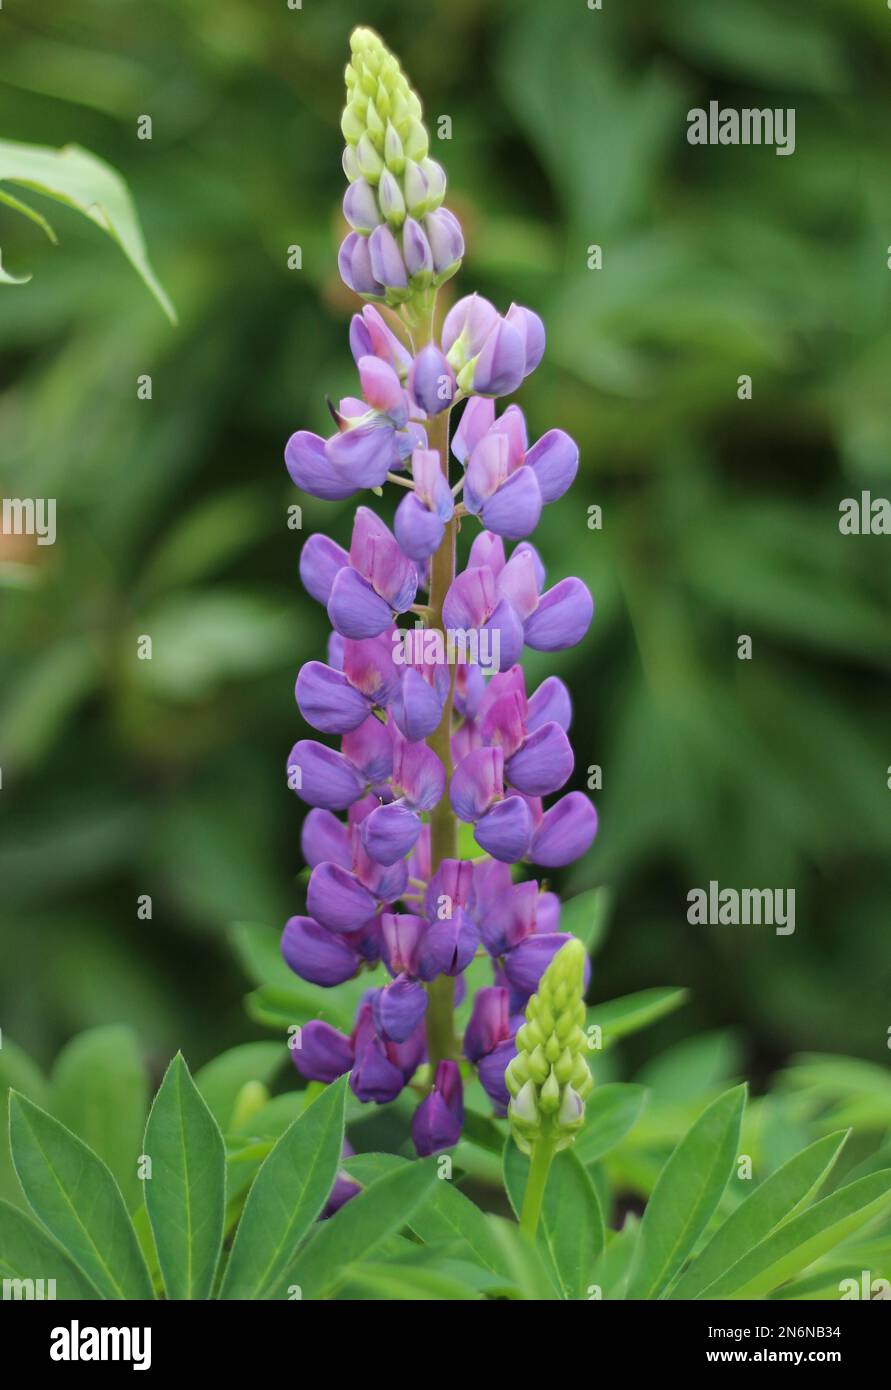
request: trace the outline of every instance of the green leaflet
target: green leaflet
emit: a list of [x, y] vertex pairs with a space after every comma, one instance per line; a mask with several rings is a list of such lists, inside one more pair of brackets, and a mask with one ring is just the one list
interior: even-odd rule
[[247, 1197], [220, 1292], [222, 1299], [275, 1298], [298, 1246], [323, 1207], [340, 1165], [343, 1141], [346, 1077], [341, 1078], [327, 1088], [285, 1131], [262, 1164]]
[[[16, 1092], [10, 1094], [10, 1141], [16, 1171], [32, 1210], [103, 1297], [111, 1299], [152, 1299], [153, 1293], [150, 1278], [119, 1189], [106, 1165], [71, 1131]], [[89, 1213], [88, 1224], [83, 1213]]]
[[152, 1161], [151, 1175], [144, 1183], [145, 1199], [167, 1297], [178, 1300], [210, 1298], [222, 1243], [225, 1204], [226, 1162], [222, 1134], [196, 1086], [180, 1053], [172, 1060], [153, 1103], [145, 1133], [144, 1154]]
[[604, 1050], [626, 1035], [636, 1032], [678, 1008], [686, 1001], [689, 992], [685, 989], [670, 987], [655, 987], [594, 1005], [588, 1009], [586, 1025], [589, 1030], [593, 1027], [601, 1029], [601, 1045]]
[[794, 1214], [819, 1188], [832, 1168], [847, 1138], [847, 1132], [838, 1132], [816, 1141], [783, 1165], [756, 1188], [724, 1222], [673, 1288], [670, 1298], [689, 1299], [708, 1296], [710, 1287], [724, 1275], [758, 1243]]
[[320, 1225], [296, 1260], [282, 1276], [277, 1287], [265, 1296], [286, 1298], [294, 1295], [289, 1291], [299, 1288], [302, 1299], [318, 1299], [330, 1296], [343, 1281], [347, 1267], [373, 1254], [383, 1241], [409, 1224], [414, 1213], [435, 1181], [436, 1166], [430, 1159], [406, 1164], [374, 1181], [364, 1192], [350, 1200], [335, 1216]]
[[56, 1299], [98, 1300], [100, 1295], [84, 1274], [69, 1258], [57, 1243], [27, 1214], [5, 1202], [0, 1201], [0, 1279], [55, 1280], [54, 1295]]
[[740, 1260], [708, 1289], [709, 1298], [760, 1298], [808, 1267], [818, 1258], [881, 1212], [887, 1211], [891, 1200], [891, 1170], [886, 1170], [846, 1185], [782, 1225]]
[[142, 1194], [137, 1169], [149, 1103], [149, 1088], [137, 1038], [133, 1030], [125, 1026], [114, 1025], [92, 1029], [77, 1036], [62, 1049], [52, 1071], [50, 1109], [56, 1118], [80, 1138], [107, 1164], [119, 1186], [131, 1213], [141, 1200]]
[[707, 1107], [677, 1146], [660, 1174], [642, 1220], [635, 1262], [629, 1282], [627, 1297], [636, 1300], [657, 1298], [682, 1266], [720, 1201], [733, 1167], [746, 1095], [746, 1087], [738, 1086], [724, 1093]]
[[0, 1197], [19, 1207], [24, 1207], [25, 1203], [12, 1162], [9, 1144], [8, 1128], [9, 1114], [8, 1098], [10, 1089], [14, 1089], [42, 1106], [46, 1106], [47, 1083], [36, 1065], [24, 1051], [4, 1035], [3, 1044], [0, 1048]]
[[[113, 168], [87, 151], [71, 144], [59, 150], [0, 139], [0, 183], [12, 182], [54, 199], [84, 214], [115, 240], [172, 323], [176, 323], [176, 311], [150, 266], [136, 210], [126, 184]], [[51, 230], [40, 214], [16, 199], [19, 211], [39, 222], [51, 236]]]

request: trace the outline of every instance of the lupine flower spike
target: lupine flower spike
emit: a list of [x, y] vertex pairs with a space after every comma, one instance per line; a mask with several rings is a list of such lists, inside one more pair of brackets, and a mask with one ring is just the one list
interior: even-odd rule
[[[579, 451], [566, 433], [553, 427], [532, 444], [519, 406], [497, 407], [542, 360], [545, 328], [535, 312], [513, 303], [504, 313], [475, 293], [456, 300], [434, 331], [436, 292], [460, 268], [465, 248], [459, 222], [445, 206], [446, 176], [431, 154], [421, 106], [398, 62], [376, 34], [360, 28], [352, 35], [343, 114], [346, 236], [339, 257], [341, 276], [366, 303], [352, 320], [349, 338], [361, 392], [332, 408], [336, 429], [328, 439], [300, 430], [288, 442], [285, 461], [295, 485], [325, 502], [400, 484], [392, 531], [369, 506], [358, 506], [348, 550], [322, 534], [307, 539], [300, 558], [300, 578], [333, 627], [324, 660], [306, 662], [296, 681], [296, 704], [314, 736], [299, 739], [288, 758], [288, 783], [308, 806], [301, 846], [309, 869], [305, 914], [290, 918], [281, 941], [284, 959], [305, 980], [326, 988], [375, 971], [348, 1036], [319, 1019], [307, 1023], [292, 1057], [304, 1077], [327, 1084], [345, 1072], [360, 1103], [388, 1104], [409, 1085], [420, 1094], [410, 1131], [421, 1156], [452, 1147], [462, 1134], [464, 1082], [474, 1068], [498, 1116], [508, 1114], [519, 1144], [534, 1155], [566, 1144], [581, 1123], [589, 1078], [579, 1039], [586, 960], [583, 948], [561, 931], [559, 898], [519, 866], [560, 867], [587, 853], [597, 831], [597, 812], [582, 791], [565, 789], [573, 770], [570, 693], [556, 675], [527, 692], [522, 649], [556, 652], [582, 641], [593, 617], [593, 600], [579, 578], [548, 584], [542, 559], [529, 540], [545, 505], [557, 503], [576, 477]], [[466, 992], [465, 972], [477, 956], [490, 960], [491, 978], [477, 992], [463, 1041], [456, 1034], [454, 1008]], [[460, 823], [478, 847], [471, 857], [458, 854]], [[335, 1200], [348, 1200], [356, 1186], [342, 1183]], [[449, 456], [463, 472], [453, 484]]]

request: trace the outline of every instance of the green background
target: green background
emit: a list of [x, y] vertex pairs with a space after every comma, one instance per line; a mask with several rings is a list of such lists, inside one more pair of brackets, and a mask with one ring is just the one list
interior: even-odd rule
[[[546, 511], [536, 539], [553, 579], [577, 572], [591, 585], [599, 609], [588, 640], [576, 651], [528, 660], [531, 680], [557, 670], [573, 689], [578, 786], [589, 763], [602, 765], [601, 833], [587, 859], [557, 877], [562, 889], [615, 886], [613, 922], [595, 968], [594, 999], [670, 982], [693, 987], [689, 1006], [645, 1037], [638, 1057], [697, 1030], [726, 1028], [737, 1067], [759, 1079], [801, 1047], [887, 1060], [889, 1018], [891, 538], [840, 536], [838, 503], [864, 489], [890, 496], [889, 323], [891, 12], [878, 0], [607, 0], [599, 13], [580, 0], [452, 0], [452, 4], [255, 0], [5, 0], [0, 16], [0, 137], [48, 144], [81, 143], [121, 169], [135, 194], [155, 266], [180, 311], [173, 331], [119, 253], [95, 227], [53, 207], [61, 245], [0, 209], [4, 266], [34, 281], [0, 291], [0, 493], [57, 498], [59, 540], [51, 549], [0, 536], [0, 1027], [44, 1061], [77, 1029], [105, 1021], [131, 1021], [158, 1063], [180, 1044], [195, 1061], [259, 1032], [241, 1010], [246, 983], [227, 941], [233, 919], [278, 923], [298, 908], [300, 803], [285, 789], [284, 759], [303, 729], [292, 696], [299, 663], [322, 652], [326, 625], [296, 579], [300, 536], [288, 528], [288, 504], [304, 501], [304, 527], [348, 536], [351, 510], [297, 497], [281, 464], [284, 441], [297, 427], [328, 431], [325, 401], [355, 389], [346, 329], [355, 302], [338, 281], [342, 72], [354, 23], [376, 26], [402, 60], [431, 118], [451, 116], [452, 140], [433, 143], [467, 234], [466, 266], [447, 296], [478, 289], [504, 308], [515, 298], [544, 314], [550, 350], [520, 396], [533, 437], [558, 424], [579, 440], [583, 464], [574, 491]], [[795, 107], [797, 151], [688, 146], [685, 113], [714, 99], [731, 106]], [[796, 888], [796, 933], [688, 924], [686, 893], [713, 878], [723, 886]], [[153, 661], [136, 661], [138, 635], [153, 636]], [[753, 400], [737, 400], [739, 374], [754, 377]], [[137, 400], [137, 377], [152, 375], [153, 400]], [[587, 270], [588, 246], [603, 247], [603, 270]], [[587, 529], [589, 505], [603, 507], [603, 531]], [[753, 661], [736, 659], [741, 633], [752, 636]], [[139, 895], [152, 895], [152, 920], [137, 919]], [[142, 114], [152, 115], [153, 140], [136, 139]], [[303, 270], [286, 268], [291, 245], [302, 247]]]

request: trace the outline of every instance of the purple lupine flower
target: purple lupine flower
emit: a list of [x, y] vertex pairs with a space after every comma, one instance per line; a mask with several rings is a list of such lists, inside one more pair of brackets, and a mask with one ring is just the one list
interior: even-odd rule
[[368, 854], [379, 864], [390, 865], [402, 860], [415, 845], [421, 830], [420, 813], [432, 810], [442, 798], [445, 788], [445, 770], [436, 754], [423, 743], [409, 741], [397, 733], [394, 738], [394, 752], [391, 789], [398, 793], [397, 799], [382, 804], [370, 812], [362, 824], [362, 839]]
[[376, 991], [372, 1000], [373, 1017], [377, 1031], [383, 1039], [394, 1042], [405, 1042], [415, 1031], [425, 1014], [427, 1005], [427, 994], [422, 984], [403, 973], [389, 984]]
[[357, 231], [353, 231], [343, 240], [338, 257], [338, 267], [344, 283], [356, 293], [368, 298], [383, 300], [386, 296], [386, 286], [377, 279], [373, 268], [369, 240]]
[[401, 682], [392, 699], [390, 708], [396, 725], [405, 738], [414, 741], [428, 737], [439, 727], [449, 690], [449, 674], [445, 667], [413, 662], [405, 667]]
[[385, 523], [366, 507], [360, 507], [356, 514], [348, 562], [337, 570], [331, 583], [327, 601], [328, 615], [336, 631], [345, 637], [360, 639], [378, 636], [391, 628], [394, 613], [405, 612], [414, 602], [418, 585], [418, 573], [415, 565], [403, 551]]
[[534, 825], [530, 856], [534, 862], [546, 867], [557, 867], [570, 863], [585, 854], [596, 836], [598, 825], [597, 813], [592, 803], [581, 792], [570, 792], [548, 809]]
[[437, 918], [429, 924], [419, 950], [418, 967], [420, 977], [428, 982], [440, 975], [456, 976], [462, 973], [474, 958], [479, 940], [479, 932], [471, 917], [458, 906], [451, 915], [442, 919]]
[[402, 501], [397, 509], [394, 521], [395, 536], [404, 553], [416, 561], [426, 561], [439, 547], [447, 524], [454, 514], [454, 499], [446, 479], [441, 470], [438, 453], [427, 449], [416, 449], [412, 455], [412, 474], [415, 488]]
[[518, 1054], [513, 1035], [504, 1041], [499, 1043], [488, 1053], [479, 1059], [477, 1066], [479, 1079], [491, 1102], [495, 1113], [500, 1116], [506, 1115], [510, 1099], [505, 1080], [505, 1072], [509, 1062]]
[[392, 641], [382, 637], [360, 640], [343, 639], [339, 646], [339, 669], [313, 660], [302, 667], [295, 686], [295, 696], [300, 711], [307, 723], [323, 733], [342, 734], [358, 728], [375, 709], [384, 709], [394, 697], [399, 685], [399, 674], [394, 663]]
[[[344, 1171], [340, 1170], [318, 1220], [325, 1220], [331, 1217], [346, 1203], [362, 1191], [361, 1185], [353, 1179]], [[349, 1158], [353, 1156], [355, 1151], [348, 1140], [344, 1139], [342, 1147], [342, 1158]]]
[[509, 539], [522, 539], [535, 529], [544, 504], [558, 499], [571, 485], [578, 468], [578, 448], [569, 436], [560, 430], [551, 430], [529, 449], [524, 413], [513, 404], [496, 420], [493, 402], [476, 398], [468, 403], [452, 447], [453, 452], [465, 466], [463, 497], [468, 510], [478, 516], [488, 530]]
[[455, 215], [446, 208], [439, 208], [430, 212], [423, 220], [423, 226], [432, 254], [435, 277], [441, 282], [451, 277], [458, 268], [464, 255], [465, 247], [462, 229]]
[[[411, 396], [423, 412], [429, 417], [435, 416], [451, 406], [457, 394], [457, 385], [453, 371], [445, 355], [436, 345], [431, 343], [424, 347], [412, 361], [408, 381]], [[441, 471], [437, 454], [437, 470]]]
[[401, 382], [405, 382], [412, 364], [411, 354], [397, 337], [378, 310], [371, 305], [365, 305], [361, 313], [353, 316], [350, 327], [350, 348], [357, 367], [363, 357], [374, 356], [389, 365], [397, 374]]
[[497, 985], [478, 989], [470, 1019], [464, 1037], [464, 1054], [471, 1062], [476, 1063], [485, 1055], [491, 1052], [495, 1046], [510, 1036], [510, 1023], [508, 1005], [508, 992]]
[[[351, 320], [349, 338], [362, 392], [331, 407], [337, 430], [328, 440], [301, 430], [287, 443], [286, 463], [295, 484], [322, 500], [340, 501], [368, 488], [380, 491], [391, 476], [404, 487], [391, 530], [369, 507], [358, 508], [348, 551], [323, 534], [309, 537], [300, 555], [300, 575], [307, 592], [324, 607], [333, 628], [326, 659], [306, 662], [294, 687], [299, 711], [312, 730], [338, 745], [301, 737], [288, 758], [288, 782], [309, 808], [300, 837], [309, 872], [304, 915], [290, 917], [282, 937], [283, 958], [303, 979], [325, 988], [372, 971], [349, 1038], [319, 1019], [306, 1024], [293, 1060], [304, 1078], [327, 1083], [347, 1072], [358, 1101], [385, 1105], [411, 1084], [432, 1087], [415, 1112], [411, 1130], [418, 1154], [432, 1154], [459, 1141], [463, 1110], [461, 1075], [455, 1057], [440, 1055], [453, 1020], [432, 1017], [447, 996], [464, 999], [471, 961], [488, 956], [494, 981], [477, 990], [462, 1047], [499, 1116], [509, 1103], [504, 1071], [515, 1055], [519, 1015], [564, 941], [557, 895], [513, 867], [525, 861], [548, 871], [585, 855], [597, 832], [597, 811], [581, 791], [563, 791], [573, 771], [570, 696], [559, 675], [551, 675], [529, 696], [520, 662], [524, 647], [554, 653], [581, 642], [593, 618], [593, 599], [581, 580], [567, 577], [547, 588], [543, 560], [529, 540], [544, 506], [563, 497], [578, 471], [578, 448], [566, 432], [553, 427], [530, 445], [524, 413], [513, 403], [498, 414], [496, 399], [512, 394], [544, 356], [545, 328], [537, 313], [513, 302], [505, 313], [477, 294], [460, 297], [447, 313], [438, 339], [417, 326], [431, 323], [435, 289], [457, 269], [465, 250], [460, 224], [444, 206], [446, 175], [430, 154], [419, 100], [376, 34], [354, 32], [343, 120], [347, 234], [338, 257], [343, 278], [367, 303]], [[471, 826], [481, 854], [472, 860], [444, 856], [442, 826], [451, 816]], [[464, 402], [449, 450], [464, 470], [453, 488], [447, 448], [428, 446], [450, 434], [445, 415]], [[462, 523], [480, 523], [460, 566], [450, 552]], [[325, 1213], [359, 1189], [341, 1174]], [[454, 990], [430, 989], [441, 976], [454, 979]], [[412, 612], [412, 628], [397, 629], [398, 616]], [[443, 748], [450, 748], [452, 771], [447, 779]]]
[[372, 1101], [382, 1104], [395, 1099], [402, 1091], [422, 1061], [425, 1049], [423, 1026], [419, 1024], [412, 1035], [403, 1042], [386, 1041], [376, 1031], [372, 1003], [366, 999], [360, 1004], [351, 1040], [354, 1060], [350, 1076], [350, 1086], [360, 1101]]
[[474, 834], [478, 844], [495, 859], [511, 863], [523, 858], [529, 847], [532, 831], [532, 820], [528, 805], [521, 796], [504, 796], [504, 757], [501, 747], [478, 748], [466, 756], [455, 770], [450, 783], [450, 796], [452, 808], [460, 820], [474, 825]]
[[324, 500], [342, 500], [365, 488], [381, 487], [389, 471], [401, 469], [412, 449], [424, 443], [425, 435], [419, 422], [411, 418], [415, 405], [403, 386], [399, 371], [403, 364], [396, 347], [384, 341], [380, 324], [371, 320], [352, 331], [354, 344], [368, 340], [375, 352], [362, 355], [357, 361], [363, 398], [345, 397], [332, 412], [338, 431], [326, 440], [308, 431], [298, 431], [288, 440], [284, 458], [293, 482], [304, 490]]
[[460, 1072], [455, 1061], [443, 1060], [437, 1065], [433, 1089], [417, 1109], [412, 1120], [412, 1137], [419, 1156], [424, 1157], [453, 1146], [459, 1141], [463, 1120], [463, 1092]]
[[299, 1045], [293, 1048], [291, 1054], [296, 1067], [306, 1079], [329, 1083], [350, 1070], [353, 1063], [353, 1047], [350, 1039], [322, 1020], [312, 1020], [299, 1030]]
[[503, 670], [515, 663], [521, 654], [523, 643], [523, 625], [511, 600], [506, 596], [499, 596], [495, 573], [487, 566], [480, 566], [467, 569], [458, 574], [448, 590], [443, 605], [443, 623], [454, 631], [475, 631], [480, 634], [485, 633], [494, 638], [496, 634], [500, 655], [499, 667]]

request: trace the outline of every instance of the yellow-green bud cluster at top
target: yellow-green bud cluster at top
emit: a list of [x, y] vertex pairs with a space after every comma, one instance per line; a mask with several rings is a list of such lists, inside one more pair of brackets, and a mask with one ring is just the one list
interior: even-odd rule
[[584, 1101], [594, 1085], [586, 1057], [588, 1043], [585, 1031], [584, 979], [585, 951], [581, 941], [571, 938], [552, 959], [526, 1009], [526, 1021], [516, 1033], [517, 1056], [506, 1067], [505, 1080], [511, 1099], [508, 1114], [516, 1144], [527, 1155], [538, 1137], [546, 1137], [557, 1152], [571, 1144], [584, 1122]]
[[[362, 178], [376, 190], [377, 205], [382, 219], [397, 231], [408, 216], [418, 219], [441, 206], [447, 184], [442, 167], [429, 156], [429, 135], [423, 123], [421, 103], [394, 56], [374, 31], [361, 27], [351, 34], [351, 59], [345, 70], [347, 99], [340, 126], [347, 143], [343, 160], [345, 173], [351, 184]], [[373, 225], [358, 229], [371, 232]]]

